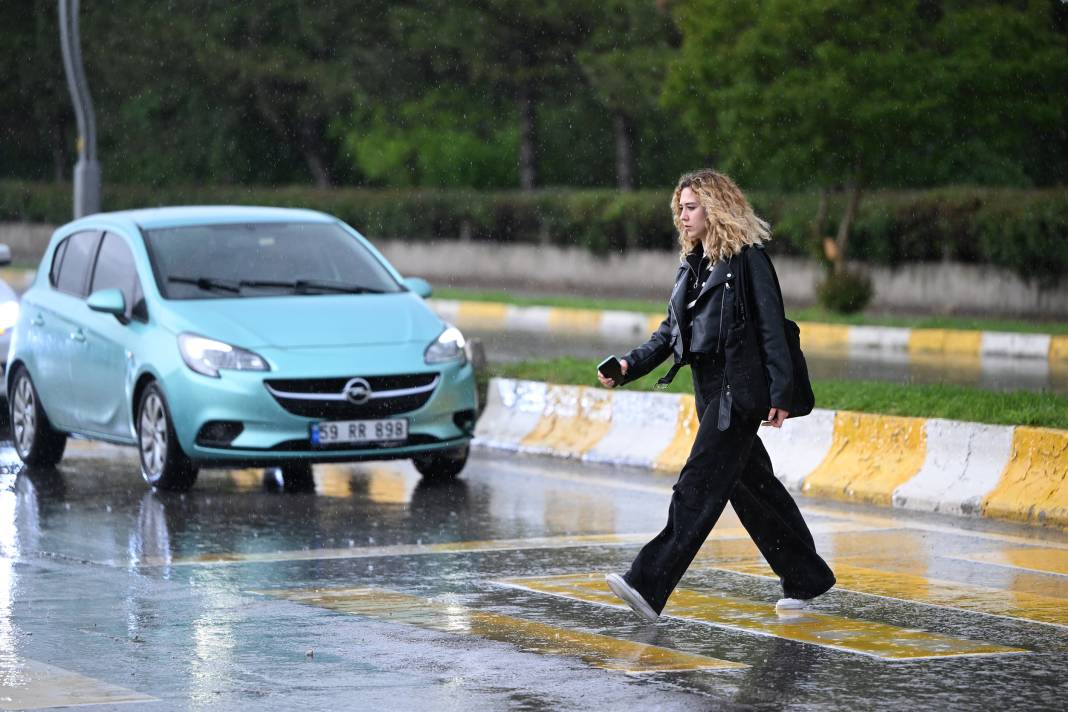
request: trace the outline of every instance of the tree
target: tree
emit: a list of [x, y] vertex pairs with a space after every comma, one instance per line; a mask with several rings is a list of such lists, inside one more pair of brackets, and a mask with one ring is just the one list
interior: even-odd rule
[[530, 190], [538, 184], [538, 113], [540, 102], [552, 95], [558, 104], [560, 89], [573, 87], [576, 74], [575, 53], [589, 34], [599, 4], [591, 0], [428, 0], [415, 7], [397, 12], [395, 16], [403, 28], [401, 34], [408, 49], [423, 54], [431, 65], [446, 68], [451, 76], [458, 77], [470, 87], [485, 87], [490, 96], [502, 96], [514, 103], [518, 126], [518, 175], [520, 188]]
[[607, 109], [612, 121], [616, 160], [616, 182], [619, 187], [628, 190], [635, 187], [635, 138], [637, 134], [636, 122], [658, 113], [658, 97], [671, 53], [675, 32], [669, 15], [649, 0], [627, 0], [602, 6], [602, 14], [585, 46], [578, 54], [580, 65], [599, 102]]
[[58, 181], [68, 174], [73, 163], [72, 152], [75, 131], [70, 99], [61, 60], [59, 39], [57, 5], [54, 0], [27, 0], [0, 4], [0, 23], [5, 29], [5, 41], [0, 44], [0, 74], [6, 78], [0, 85], [0, 165], [5, 176], [24, 176], [38, 179], [49, 178]]
[[[665, 94], [669, 105], [677, 109], [700, 145], [740, 179], [771, 187], [794, 188], [818, 187], [823, 195], [814, 228], [822, 239], [828, 193], [838, 187], [845, 191], [845, 206], [835, 238], [825, 240], [826, 254], [838, 273], [845, 269], [850, 229], [865, 188], [952, 181], [1020, 182], [1027, 179], [1027, 161], [1020, 148], [1042, 135], [1062, 135], [1068, 119], [1064, 87], [1068, 71], [1063, 37], [1053, 29], [1052, 0], [1006, 3], [995, 0], [876, 2], [864, 0], [691, 0], [678, 8], [678, 24], [684, 36], [680, 55], [670, 70]], [[970, 162], [963, 174], [947, 175], [950, 170], [964, 168], [963, 158]]]

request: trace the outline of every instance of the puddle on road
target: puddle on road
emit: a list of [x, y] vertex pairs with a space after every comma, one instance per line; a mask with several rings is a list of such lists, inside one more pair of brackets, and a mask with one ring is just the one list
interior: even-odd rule
[[628, 673], [638, 673], [738, 669], [748, 667], [743, 664], [602, 635], [469, 608], [458, 604], [440, 602], [381, 589], [365, 588], [348, 589], [280, 590], [256, 591], [261, 594], [320, 608], [448, 633], [456, 633], [514, 645], [521, 651], [578, 658], [597, 668]]

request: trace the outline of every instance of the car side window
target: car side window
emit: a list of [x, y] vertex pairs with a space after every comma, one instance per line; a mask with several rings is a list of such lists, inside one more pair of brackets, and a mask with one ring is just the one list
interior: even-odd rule
[[56, 280], [56, 289], [80, 297], [85, 296], [88, 279], [88, 274], [99, 238], [99, 232], [80, 232], [70, 236], [66, 241], [66, 245]]
[[133, 255], [129, 247], [120, 236], [110, 233], [106, 233], [101, 244], [96, 261], [91, 286], [90, 293], [105, 289], [117, 288], [122, 291], [126, 306], [127, 316], [134, 316], [136, 303], [143, 300]]
[[56, 287], [58, 282], [58, 278], [61, 266], [69, 240], [69, 238], [66, 238], [58, 244], [54, 253], [49, 279], [51, 286]]

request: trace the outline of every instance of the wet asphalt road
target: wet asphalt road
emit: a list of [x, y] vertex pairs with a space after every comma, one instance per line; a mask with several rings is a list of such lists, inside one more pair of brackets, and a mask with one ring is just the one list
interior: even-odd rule
[[206, 471], [193, 491], [183, 495], [149, 492], [138, 478], [133, 450], [75, 443], [58, 472], [21, 472], [8, 442], [0, 452], [0, 572], [0, 710], [65, 703], [102, 703], [99, 709], [434, 709], [821, 709], [1063, 709], [1068, 695], [1068, 537], [1060, 532], [804, 501], [803, 510], [842, 584], [807, 614], [779, 618], [772, 607], [780, 592], [729, 511], [681, 584], [668, 616], [655, 625], [644, 624], [604, 594], [602, 573], [624, 570], [639, 545], [663, 524], [672, 479], [643, 471], [482, 452], [475, 455], [461, 479], [438, 485], [423, 483], [408, 462], [317, 467], [315, 492], [283, 493], [260, 471]]

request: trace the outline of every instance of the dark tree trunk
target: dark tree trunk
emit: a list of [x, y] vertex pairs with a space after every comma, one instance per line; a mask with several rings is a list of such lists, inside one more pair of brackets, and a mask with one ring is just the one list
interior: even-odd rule
[[328, 168], [321, 155], [317, 152], [308, 148], [301, 148], [307, 166], [318, 188], [328, 188], [332, 183]]
[[311, 121], [302, 122], [300, 130], [300, 142], [299, 149], [318, 188], [327, 188], [332, 184], [332, 180], [326, 159], [323, 157], [321, 132], [315, 122]]
[[620, 189], [627, 191], [634, 189], [633, 128], [631, 118], [622, 112], [616, 112], [613, 118], [616, 154], [616, 172], [617, 184]]
[[840, 222], [835, 240], [837, 251], [836, 259], [834, 261], [834, 269], [836, 273], [844, 272], [848, 246], [848, 242], [852, 225], [855, 219], [861, 196], [860, 182], [854, 177], [850, 177], [845, 186], [847, 202], [844, 214]]
[[519, 167], [519, 179], [521, 190], [532, 190], [537, 184], [536, 135], [536, 104], [531, 92], [528, 88], [524, 87], [519, 90], [518, 103], [520, 126]]

